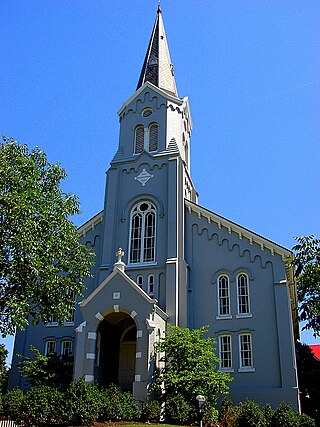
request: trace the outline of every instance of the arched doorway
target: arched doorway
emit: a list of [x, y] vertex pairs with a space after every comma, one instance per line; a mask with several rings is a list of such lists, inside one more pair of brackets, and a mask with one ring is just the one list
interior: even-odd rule
[[117, 384], [124, 390], [128, 390], [132, 391], [132, 386], [135, 374], [136, 336], [137, 330], [136, 325], [132, 317], [125, 313], [121, 312], [117, 313], [113, 312], [106, 316], [100, 323], [97, 332], [95, 370], [94, 374], [96, 381], [102, 385], [106, 386], [112, 383]]

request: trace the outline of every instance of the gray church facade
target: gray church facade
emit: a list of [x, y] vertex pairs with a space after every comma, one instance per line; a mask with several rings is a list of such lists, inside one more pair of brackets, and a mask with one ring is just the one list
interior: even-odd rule
[[163, 337], [169, 323], [194, 329], [209, 324], [209, 334], [216, 339], [221, 371], [230, 372], [234, 379], [230, 387], [230, 397], [235, 403], [250, 398], [262, 404], [269, 403], [276, 407], [281, 401], [289, 401], [296, 410], [299, 406], [294, 347], [296, 295], [291, 273], [286, 267], [289, 250], [199, 205], [190, 170], [190, 139], [192, 124], [188, 98], [179, 98], [176, 85], [160, 9], [159, 8], [136, 91], [119, 110], [120, 129], [119, 146], [107, 173], [104, 209], [79, 228], [80, 240], [95, 251], [96, 256], [93, 277], [86, 282], [85, 299], [77, 304], [73, 320], [60, 327], [55, 321], [37, 326], [28, 326], [25, 331], [17, 332], [9, 386], [26, 387], [17, 370], [18, 354], [30, 356], [30, 343], [44, 353], [52, 351], [74, 354], [74, 378], [84, 377], [87, 382], [96, 381], [104, 385], [115, 383], [126, 389], [132, 390], [136, 398], [145, 401], [148, 397], [147, 391], [157, 359], [154, 355], [154, 343]]

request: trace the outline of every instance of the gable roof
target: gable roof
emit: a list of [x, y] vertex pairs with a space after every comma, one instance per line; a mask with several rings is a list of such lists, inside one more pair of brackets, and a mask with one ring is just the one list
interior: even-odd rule
[[85, 236], [87, 232], [94, 229], [99, 223], [103, 221], [103, 213], [104, 211], [102, 210], [90, 219], [84, 223], [84, 224], [77, 228], [77, 230], [80, 236]]
[[262, 250], [266, 249], [270, 250], [271, 254], [277, 253], [285, 260], [292, 254], [290, 250], [246, 228], [241, 226], [236, 223], [225, 218], [207, 209], [188, 200], [185, 200], [185, 204], [190, 213], [193, 212], [197, 213], [199, 217], [205, 217], [209, 222], [215, 222], [219, 228], [225, 227], [224, 228], [228, 229], [229, 233], [234, 232], [238, 234], [240, 238], [247, 238], [251, 244], [254, 242], [260, 246]]

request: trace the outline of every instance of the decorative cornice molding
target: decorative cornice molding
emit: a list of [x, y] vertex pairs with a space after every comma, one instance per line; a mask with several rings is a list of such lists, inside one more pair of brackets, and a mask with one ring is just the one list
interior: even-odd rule
[[190, 200], [185, 200], [185, 205], [189, 212], [189, 214], [193, 212], [197, 214], [199, 218], [205, 217], [209, 223], [215, 222], [220, 230], [223, 226], [230, 234], [236, 233], [240, 240], [244, 238], [248, 239], [251, 245], [255, 243], [259, 245], [262, 251], [269, 250], [272, 256], [276, 253], [280, 255], [284, 261], [291, 255], [291, 251], [261, 236], [231, 221], [219, 215], [189, 201]]
[[79, 235], [85, 237], [87, 232], [91, 230], [94, 230], [97, 225], [101, 222], [103, 221], [103, 213], [104, 211], [103, 210], [97, 214], [81, 226], [77, 229]]

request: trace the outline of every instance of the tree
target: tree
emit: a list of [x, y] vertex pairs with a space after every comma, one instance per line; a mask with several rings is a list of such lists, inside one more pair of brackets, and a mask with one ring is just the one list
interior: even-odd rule
[[6, 363], [6, 359], [8, 355], [8, 351], [6, 349], [4, 344], [0, 344], [0, 395], [5, 391], [7, 384], [8, 377], [8, 373]]
[[307, 322], [303, 329], [312, 329], [315, 337], [320, 335], [320, 240], [313, 235], [309, 236], [296, 237], [298, 244], [293, 247], [294, 254], [290, 264], [296, 268], [295, 275], [297, 283], [297, 289], [299, 305], [299, 320]]
[[61, 389], [66, 389], [71, 384], [73, 376], [73, 358], [72, 354], [59, 355], [55, 352], [50, 353], [47, 355], [42, 355], [38, 349], [31, 345], [30, 348], [35, 356], [32, 359], [25, 356], [19, 356], [23, 359], [19, 364], [19, 370], [22, 376], [27, 379], [28, 384], [32, 387], [39, 386], [48, 386]]
[[31, 317], [34, 324], [44, 321], [49, 321], [53, 315], [61, 322], [70, 316], [75, 304], [75, 295], [80, 295], [84, 287], [84, 277], [90, 276], [90, 267], [93, 262], [93, 253], [80, 243], [77, 231], [69, 216], [81, 213], [76, 195], [64, 193], [60, 188], [60, 181], [66, 178], [66, 172], [58, 163], [54, 165], [49, 163], [45, 153], [37, 147], [30, 152], [28, 147], [13, 140], [3, 137], [4, 142], [0, 144], [0, 333], [4, 336], [14, 332], [16, 327], [22, 329], [28, 323]]
[[[155, 350], [160, 356], [164, 354], [159, 363], [163, 365], [155, 375], [153, 389], [156, 390], [163, 388], [164, 392], [159, 395], [167, 404], [171, 408], [172, 404], [179, 402], [179, 412], [188, 410], [185, 404], [188, 404], [190, 408], [195, 405], [197, 395], [204, 395], [209, 407], [215, 405], [218, 393], [227, 394], [228, 390], [227, 382], [233, 380], [228, 373], [218, 371], [217, 367], [220, 361], [215, 354], [215, 347], [216, 341], [212, 338], [203, 338], [208, 331], [208, 327], [203, 326], [199, 329], [192, 330], [170, 325], [169, 330], [161, 341], [155, 344]], [[182, 422], [187, 420], [176, 420]], [[183, 402], [180, 401], [182, 396]]]
[[314, 355], [308, 345], [297, 342], [296, 345], [297, 369], [299, 388], [302, 412], [311, 416], [317, 420], [318, 426], [320, 423], [320, 409], [319, 405], [320, 399], [320, 390], [319, 386], [320, 382], [320, 362]]

